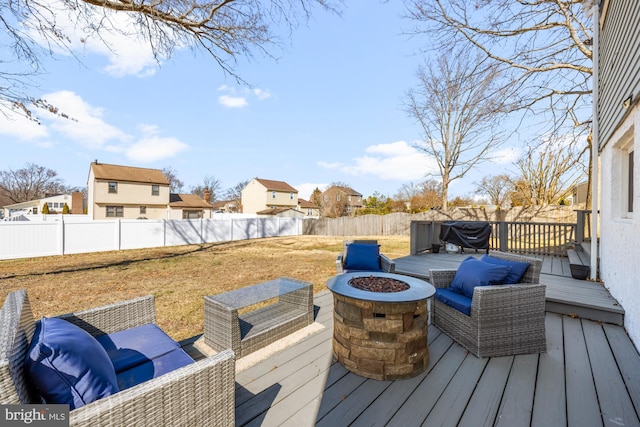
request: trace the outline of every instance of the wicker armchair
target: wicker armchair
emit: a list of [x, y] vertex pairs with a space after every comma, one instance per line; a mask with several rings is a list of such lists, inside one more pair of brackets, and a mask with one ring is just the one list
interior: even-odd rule
[[[513, 261], [528, 262], [530, 265], [518, 285], [479, 286], [474, 288], [470, 317], [465, 314], [434, 299], [433, 314], [434, 325], [476, 356], [481, 357], [500, 356], [546, 352], [545, 313], [545, 285], [539, 283], [539, 279], [542, 261], [540, 259], [491, 250], [488, 256]], [[457, 270], [429, 270], [431, 285], [437, 288], [448, 288]]]
[[[235, 415], [235, 354], [230, 350], [225, 350], [217, 354], [81, 407], [70, 412], [70, 426], [137, 425], [170, 426], [225, 426], [234, 425]], [[25, 377], [24, 362], [36, 325], [25, 290], [9, 293], [0, 314], [0, 404], [17, 404], [40, 403], [31, 390]], [[85, 311], [59, 316], [81, 327], [93, 335], [114, 332], [149, 323], [155, 323], [155, 312], [154, 297], [148, 296]]]
[[[361, 244], [369, 244], [378, 245], [378, 240], [350, 240], [344, 242], [343, 247], [343, 252], [339, 254], [336, 260], [336, 268], [337, 274], [341, 274], [345, 272], [345, 263], [347, 251], [347, 245], [352, 243]], [[383, 254], [379, 254], [380, 266], [382, 271], [386, 272], [391, 273], [395, 272], [395, 262]]]

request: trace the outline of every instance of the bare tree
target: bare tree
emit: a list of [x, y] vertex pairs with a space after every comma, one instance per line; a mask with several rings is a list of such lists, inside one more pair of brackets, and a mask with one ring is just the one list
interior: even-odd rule
[[479, 183], [476, 183], [476, 192], [488, 196], [491, 204], [500, 207], [507, 206], [509, 202], [509, 197], [513, 190], [514, 186], [513, 179], [508, 175], [503, 174], [499, 175], [490, 175], [483, 177]]
[[27, 163], [26, 167], [16, 170], [0, 171], [0, 193], [2, 197], [16, 203], [34, 200], [45, 196], [45, 194], [57, 194], [66, 190], [56, 171], [31, 163]]
[[[590, 133], [592, 110], [591, 94], [593, 23], [591, 18], [585, 14], [585, 0], [406, 0], [410, 18], [416, 22], [415, 33], [427, 35], [429, 44], [434, 49], [451, 49], [457, 45], [473, 46], [500, 68], [508, 111], [522, 113], [522, 120], [541, 129], [533, 134], [530, 144], [540, 140], [541, 133], [558, 139], [565, 134], [577, 134], [583, 137]], [[592, 155], [591, 143], [572, 151], [578, 162], [583, 162]], [[591, 168], [588, 173], [589, 191], [591, 195]], [[584, 144], [584, 138], [574, 138], [575, 143]]]
[[[0, 63], [6, 64], [0, 72], [0, 98], [30, 117], [29, 102], [36, 101], [56, 113], [55, 107], [42, 100], [33, 100], [28, 95], [32, 77], [43, 71], [42, 61], [44, 57], [61, 50], [73, 53], [72, 45], [79, 40], [82, 44], [89, 39], [97, 40], [109, 47], [107, 34], [116, 32], [134, 39], [143, 40], [151, 47], [158, 62], [170, 57], [178, 49], [188, 47], [205, 52], [226, 72], [239, 78], [234, 71], [234, 62], [241, 56], [253, 56], [255, 51], [269, 55], [269, 48], [282, 42], [275, 36], [274, 27], [284, 24], [292, 29], [303, 19], [308, 18], [314, 5], [336, 12], [331, 0], [160, 0], [151, 2], [143, 0], [43, 0], [23, 1], [0, 0], [0, 32], [5, 35], [4, 47], [0, 54]], [[61, 23], [66, 17], [73, 25], [66, 29]], [[127, 25], [117, 25], [126, 17]]]
[[553, 139], [533, 147], [529, 147], [527, 153], [516, 162], [521, 174], [521, 179], [517, 180], [515, 189], [516, 191], [515, 198], [525, 205], [546, 205], [558, 203], [560, 199], [565, 197], [572, 186], [576, 184], [582, 176], [580, 169], [576, 167], [575, 144], [571, 141]]
[[447, 209], [448, 188], [451, 182], [464, 177], [466, 173], [482, 162], [490, 158], [491, 153], [504, 141], [500, 126], [500, 119], [504, 109], [504, 93], [496, 86], [499, 75], [495, 67], [478, 57], [472, 55], [468, 49], [462, 49], [456, 52], [447, 52], [418, 71], [419, 86], [408, 92], [407, 112], [421, 124], [424, 141], [418, 144], [417, 148], [435, 159], [442, 182], [442, 209]]
[[580, 135], [588, 133], [591, 118], [592, 22], [584, 13], [582, 0], [407, 0], [411, 19], [418, 23], [415, 32], [428, 35], [430, 44], [436, 49], [451, 48], [457, 45], [472, 45], [500, 68], [512, 111], [520, 110], [528, 114], [532, 112], [550, 112], [552, 117], [544, 116], [552, 126], [546, 133], [554, 134], [575, 127], [580, 127]]
[[184, 183], [179, 179], [176, 171], [170, 167], [166, 167], [162, 169], [162, 174], [166, 177], [170, 184], [170, 193], [181, 193]]
[[195, 194], [204, 199], [205, 190], [208, 190], [210, 194], [210, 202], [219, 201], [221, 194], [221, 187], [222, 189], [221, 181], [213, 176], [206, 176], [204, 179], [203, 184], [197, 186], [191, 187], [191, 194]]

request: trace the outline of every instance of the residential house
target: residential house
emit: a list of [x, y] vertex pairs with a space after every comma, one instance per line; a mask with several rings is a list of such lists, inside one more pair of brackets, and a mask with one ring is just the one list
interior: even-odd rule
[[159, 219], [167, 218], [167, 207], [170, 201], [170, 186], [169, 182], [161, 170], [99, 163], [96, 161], [91, 164], [88, 179], [88, 199], [87, 204], [88, 214], [93, 220], [116, 218], [134, 219], [138, 218]]
[[259, 216], [275, 217], [274, 216], [280, 217], [295, 218], [304, 218], [304, 213], [294, 208], [269, 208], [255, 213]]
[[640, 288], [637, 283], [640, 272], [640, 264], [637, 259], [640, 236], [640, 174], [637, 167], [640, 157], [636, 142], [640, 140], [640, 62], [637, 57], [640, 50], [640, 3], [636, 1], [620, 0], [600, 0], [598, 33], [594, 38], [595, 55], [598, 79], [595, 92], [597, 96], [597, 130], [594, 137], [599, 152], [600, 162], [600, 276], [604, 284], [625, 309], [625, 326], [636, 347], [640, 347]]
[[197, 195], [193, 194], [179, 194], [171, 193], [168, 206], [169, 210], [168, 219], [193, 219], [210, 218], [212, 217], [213, 207], [203, 199]]
[[94, 219], [122, 218], [127, 219], [180, 219], [211, 218], [212, 206], [196, 195], [190, 194], [171, 194], [169, 182], [161, 170], [99, 163], [96, 161], [91, 164], [88, 181], [88, 215]]
[[16, 215], [36, 215], [41, 214], [45, 203], [48, 206], [49, 214], [62, 214], [65, 204], [67, 205], [71, 214], [83, 214], [84, 202], [82, 193], [78, 192], [74, 192], [70, 194], [46, 195], [42, 198], [13, 204], [4, 206], [4, 217], [9, 218]]
[[320, 199], [322, 206], [322, 216], [329, 217], [333, 217], [350, 216], [354, 215], [357, 210], [363, 206], [363, 195], [354, 190], [345, 186], [335, 186], [335, 185], [328, 188], [320, 194]]
[[299, 198], [298, 201], [298, 210], [304, 213], [305, 217], [320, 217], [321, 213], [320, 207], [313, 203], [305, 199]]
[[210, 203], [214, 213], [235, 213], [239, 212], [238, 204], [236, 200], [227, 200], [223, 201], [216, 201]]
[[277, 208], [282, 208], [297, 209], [298, 205], [298, 192], [295, 188], [283, 181], [270, 180], [254, 178], [245, 187], [241, 192], [242, 196], [241, 200], [243, 213], [256, 213], [270, 209]]

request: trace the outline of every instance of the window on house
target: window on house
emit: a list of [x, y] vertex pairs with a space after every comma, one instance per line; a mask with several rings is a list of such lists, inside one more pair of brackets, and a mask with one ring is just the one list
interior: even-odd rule
[[626, 176], [627, 180], [627, 193], [626, 197], [627, 201], [627, 212], [631, 214], [634, 210], [633, 202], [634, 196], [634, 178], [635, 174], [634, 163], [634, 151], [630, 151], [627, 155], [627, 160], [626, 164], [627, 170]]
[[276, 192], [274, 191], [272, 191], [272, 198], [274, 198], [275, 200], [276, 196]]
[[33, 207], [32, 212], [33, 214], [37, 214], [38, 213], [38, 209], [37, 207]]
[[152, 195], [154, 196], [158, 196], [159, 194], [159, 185], [152, 185]]
[[633, 132], [633, 127], [615, 146], [615, 153], [612, 168], [612, 174], [611, 189], [613, 197], [613, 203], [614, 215], [623, 218], [631, 218], [634, 210], [634, 181], [636, 173], [635, 168], [634, 153], [635, 155]]
[[325, 195], [323, 197], [324, 202], [328, 202], [328, 197], [329, 196]]
[[47, 204], [50, 209], [53, 208], [53, 203], [51, 202], [47, 202]]
[[123, 214], [124, 210], [123, 206], [107, 206], [106, 209], [106, 217], [123, 217]]
[[117, 192], [117, 182], [109, 182], [108, 185], [108, 193], [112, 193], [116, 194]]
[[341, 200], [341, 196], [339, 193], [336, 197], [336, 200], [339, 201]]
[[146, 206], [140, 206], [140, 214], [142, 215], [146, 214]]
[[294, 194], [292, 191], [290, 194], [290, 199], [293, 200], [294, 198]]
[[183, 210], [182, 214], [182, 218], [185, 219], [198, 219], [202, 218], [202, 211], [200, 210]]

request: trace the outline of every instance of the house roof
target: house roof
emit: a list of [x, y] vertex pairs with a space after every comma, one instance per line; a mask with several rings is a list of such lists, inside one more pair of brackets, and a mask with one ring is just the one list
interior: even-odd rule
[[161, 170], [117, 165], [97, 163], [97, 162], [91, 163], [91, 168], [96, 179], [135, 182], [169, 185], [169, 182]]
[[304, 214], [300, 212], [293, 208], [288, 208], [284, 207], [286, 208], [270, 208], [260, 211], [256, 212], [256, 214], [261, 215], [271, 215], [275, 216], [287, 211], [292, 211], [300, 215], [301, 216]]
[[344, 194], [362, 196], [362, 194], [356, 191], [349, 187], [341, 186], [332, 186], [326, 189], [325, 192], [333, 188], [338, 190], [344, 193]]
[[277, 191], [292, 192], [296, 193], [299, 191], [287, 183], [282, 181], [270, 180], [255, 178], [257, 181], [269, 190], [273, 191]]
[[320, 207], [311, 202], [301, 198], [298, 198], [298, 205], [302, 208], [318, 208]]
[[193, 194], [182, 194], [170, 193], [170, 199], [169, 206], [173, 208], [210, 208], [213, 207], [203, 199], [197, 195]]

